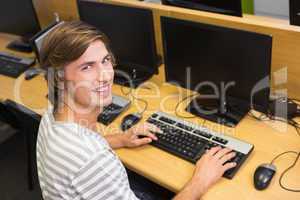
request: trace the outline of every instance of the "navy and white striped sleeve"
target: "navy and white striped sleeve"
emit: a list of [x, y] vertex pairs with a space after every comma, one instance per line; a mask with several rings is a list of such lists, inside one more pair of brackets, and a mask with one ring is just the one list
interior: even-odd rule
[[136, 197], [130, 188], [129, 183], [127, 177], [122, 174], [127, 172], [122, 171], [119, 161], [107, 150], [103, 150], [90, 157], [89, 161], [76, 173], [71, 182], [71, 185], [77, 194], [75, 199], [94, 200], [136, 200]]

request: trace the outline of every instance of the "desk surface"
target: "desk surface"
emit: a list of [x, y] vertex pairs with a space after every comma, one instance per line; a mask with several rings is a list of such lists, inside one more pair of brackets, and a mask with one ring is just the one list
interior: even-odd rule
[[[253, 174], [256, 168], [260, 164], [270, 162], [277, 154], [288, 150], [299, 151], [300, 147], [300, 139], [293, 127], [287, 126], [283, 123], [277, 122], [260, 122], [246, 116], [235, 129], [231, 128], [227, 128], [211, 122], [205, 121], [205, 126], [243, 140], [253, 144], [255, 147], [252, 153], [233, 179], [231, 180], [223, 179], [210, 189], [203, 199], [236, 199], [235, 196], [239, 195], [237, 199], [262, 200], [279, 200], [286, 199], [293, 200], [300, 199], [300, 194], [296, 193], [288, 192], [280, 188], [278, 182], [280, 173], [291, 164], [296, 157], [293, 155], [288, 155], [277, 160], [275, 164], [278, 170], [268, 189], [264, 191], [256, 191], [253, 186]], [[116, 151], [126, 166], [161, 185], [175, 192], [179, 191], [191, 177], [194, 169], [194, 165], [154, 147], [149, 145], [134, 149], [121, 149]], [[48, 102], [45, 96], [47, 93], [47, 86], [43, 77], [39, 76], [29, 81], [25, 81], [23, 75], [15, 79], [0, 75], [0, 99], [12, 99], [32, 109], [41, 114], [44, 112]], [[155, 76], [146, 84], [139, 89], [133, 91], [135, 95], [148, 101], [150, 105], [144, 115], [143, 121], [156, 110], [161, 110], [173, 114], [175, 106], [179, 99], [186, 95], [188, 91], [184, 90], [179, 90], [175, 87], [163, 82], [163, 66], [161, 66], [159, 75]], [[290, 187], [295, 188], [300, 188], [299, 176], [300, 166], [300, 161], [296, 166], [284, 179], [284, 183]], [[138, 102], [133, 102], [131, 107], [127, 111], [117, 118], [115, 122], [108, 127], [98, 126], [106, 130], [102, 132], [108, 133], [111, 128], [118, 127], [122, 117], [127, 114], [143, 108], [143, 104]], [[14, 37], [5, 35], [0, 35], [0, 50], [3, 50], [8, 41]], [[113, 88], [114, 93], [122, 95], [120, 86], [114, 85]], [[201, 124], [204, 122], [202, 118], [194, 118], [188, 120]], [[182, 114], [187, 115], [183, 110], [186, 104], [184, 102], [180, 108]]]

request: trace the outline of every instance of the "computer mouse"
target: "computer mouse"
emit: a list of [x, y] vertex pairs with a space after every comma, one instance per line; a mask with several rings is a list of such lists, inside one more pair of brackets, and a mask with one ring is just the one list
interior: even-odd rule
[[257, 190], [261, 190], [266, 189], [269, 185], [276, 171], [276, 167], [272, 164], [260, 164], [256, 169], [254, 175], [254, 185]]
[[125, 116], [122, 120], [121, 125], [121, 130], [124, 131], [128, 130], [130, 128], [136, 124], [141, 120], [142, 116], [138, 113], [131, 113], [133, 114], [129, 114]]
[[34, 67], [32, 68], [30, 68], [25, 71], [25, 80], [29, 80], [33, 78], [41, 73], [41, 71]]

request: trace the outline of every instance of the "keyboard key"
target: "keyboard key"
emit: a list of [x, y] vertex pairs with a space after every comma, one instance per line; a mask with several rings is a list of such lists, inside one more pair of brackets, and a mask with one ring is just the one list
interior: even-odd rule
[[165, 122], [169, 124], [174, 124], [177, 122], [173, 120], [172, 120], [162, 116], [162, 117], [159, 118], [159, 120]]
[[148, 121], [147, 122], [152, 124], [156, 124], [158, 122], [154, 119], [150, 118], [146, 120]]
[[114, 95], [113, 96], [113, 103], [112, 103], [104, 108], [103, 112], [98, 116], [98, 122], [99, 122], [105, 125], [109, 125], [115, 119], [130, 105], [130, 101], [120, 96]]
[[209, 139], [213, 136], [211, 134], [207, 133], [204, 132], [199, 130], [195, 130], [194, 133], [207, 138]]
[[155, 113], [153, 114], [152, 115], [152, 116], [150, 117], [155, 118], [159, 115]]
[[215, 141], [216, 141], [224, 145], [228, 143], [228, 141], [222, 138], [215, 136], [215, 137], [211, 139]]
[[176, 126], [180, 128], [184, 129], [188, 131], [192, 131], [194, 129], [181, 123], [177, 123]]

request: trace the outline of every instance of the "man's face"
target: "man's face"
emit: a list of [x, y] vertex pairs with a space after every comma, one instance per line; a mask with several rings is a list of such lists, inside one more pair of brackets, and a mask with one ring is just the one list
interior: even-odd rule
[[111, 91], [113, 80], [114, 73], [112, 63], [111, 56], [108, 52], [103, 42], [99, 41], [96, 41], [92, 43], [80, 58], [67, 65], [64, 70], [65, 83], [67, 86], [65, 90], [67, 93], [68, 98], [72, 98], [76, 105], [80, 105], [80, 107], [92, 109], [96, 107], [102, 107], [110, 104], [112, 100], [112, 91]]

